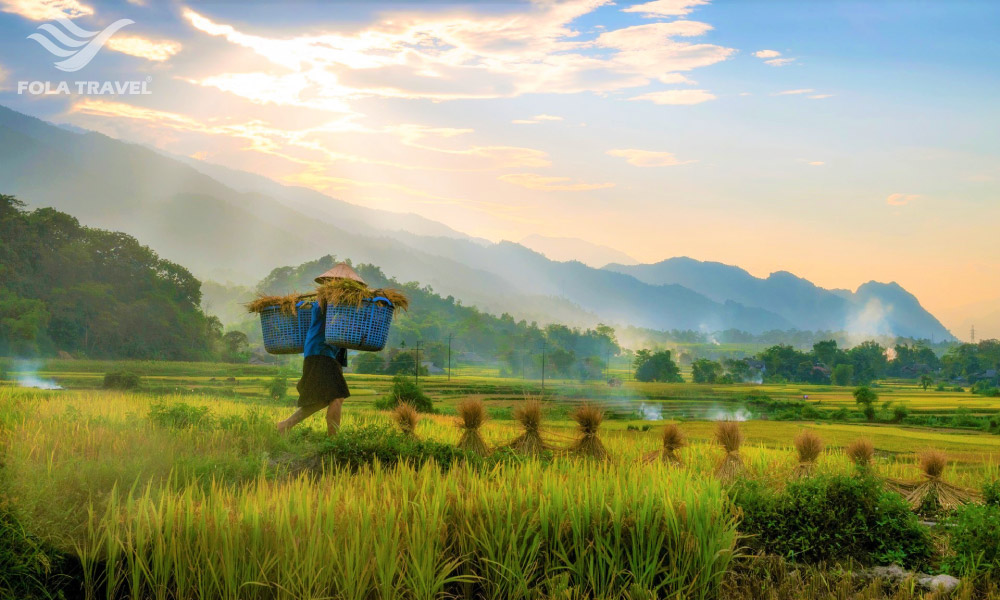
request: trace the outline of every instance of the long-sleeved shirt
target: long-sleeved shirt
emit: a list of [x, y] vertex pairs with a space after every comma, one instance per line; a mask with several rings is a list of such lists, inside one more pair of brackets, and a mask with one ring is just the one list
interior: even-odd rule
[[303, 355], [305, 357], [318, 355], [327, 356], [338, 361], [343, 367], [347, 367], [347, 353], [346, 349], [333, 346], [326, 343], [325, 339], [326, 309], [318, 302], [314, 301], [312, 306], [310, 326], [305, 339]]

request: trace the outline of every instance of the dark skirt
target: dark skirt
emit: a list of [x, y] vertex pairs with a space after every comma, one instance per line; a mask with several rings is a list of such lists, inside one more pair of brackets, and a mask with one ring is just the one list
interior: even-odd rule
[[314, 407], [320, 405], [328, 405], [332, 400], [349, 397], [350, 393], [340, 364], [333, 358], [321, 355], [304, 357], [303, 374], [297, 385], [299, 396], [297, 407]]

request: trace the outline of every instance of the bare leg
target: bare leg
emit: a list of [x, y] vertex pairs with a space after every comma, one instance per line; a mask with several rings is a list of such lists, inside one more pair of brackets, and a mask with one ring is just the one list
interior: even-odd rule
[[341, 411], [344, 400], [343, 398], [339, 398], [332, 401], [327, 408], [326, 418], [328, 427], [328, 435], [333, 436], [337, 433], [340, 427], [341, 417]]
[[291, 428], [300, 423], [308, 417], [326, 407], [322, 405], [315, 405], [317, 406], [303, 407], [299, 408], [289, 417], [285, 420], [278, 423], [277, 428], [280, 433], [287, 433]]

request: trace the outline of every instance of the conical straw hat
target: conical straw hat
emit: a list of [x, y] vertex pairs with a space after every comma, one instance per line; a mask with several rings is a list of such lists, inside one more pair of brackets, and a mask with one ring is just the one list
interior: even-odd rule
[[338, 264], [323, 274], [315, 278], [316, 284], [321, 284], [328, 280], [341, 278], [344, 279], [351, 279], [367, 285], [363, 278], [350, 266], [343, 262]]

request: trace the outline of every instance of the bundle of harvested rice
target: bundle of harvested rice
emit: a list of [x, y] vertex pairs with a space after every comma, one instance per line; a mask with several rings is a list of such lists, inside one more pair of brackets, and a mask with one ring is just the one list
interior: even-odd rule
[[483, 455], [487, 454], [489, 450], [479, 431], [480, 427], [487, 421], [487, 415], [484, 403], [479, 399], [465, 399], [457, 404], [458, 418], [456, 424], [462, 431], [462, 435], [457, 445], [461, 449]]
[[716, 430], [716, 441], [727, 451], [717, 468], [716, 475], [725, 482], [731, 481], [744, 472], [744, 465], [739, 453], [740, 448], [743, 442], [743, 434], [737, 421], [719, 421]]
[[581, 437], [571, 446], [570, 451], [578, 455], [603, 460], [609, 459], [609, 454], [597, 434], [604, 417], [604, 412], [599, 406], [586, 403], [578, 406], [573, 412], [571, 416], [578, 426]]
[[305, 294], [293, 293], [284, 296], [272, 295], [260, 295], [254, 300], [245, 304], [248, 312], [258, 314], [271, 307], [278, 306], [283, 314], [293, 316], [297, 313], [296, 304], [301, 300], [310, 301], [315, 300], [316, 294]]
[[944, 452], [932, 449], [922, 452], [919, 457], [919, 465], [924, 474], [925, 478], [924, 482], [912, 485], [912, 489], [905, 494], [905, 498], [913, 509], [929, 512], [933, 512], [939, 509], [951, 510], [976, 498], [976, 493], [943, 481], [941, 477], [947, 464], [947, 457]]
[[390, 288], [373, 289], [363, 283], [350, 279], [340, 279], [328, 280], [319, 286], [316, 293], [320, 301], [327, 304], [352, 306], [360, 308], [364, 301], [377, 297], [387, 298], [395, 308], [406, 311], [409, 306], [409, 301], [407, 296], [399, 290]]
[[871, 440], [863, 438], [851, 442], [846, 449], [846, 453], [858, 469], [865, 470], [871, 467], [874, 456], [874, 446]]
[[393, 419], [399, 427], [403, 434], [409, 437], [416, 437], [415, 433], [419, 417], [417, 410], [410, 404], [405, 402], [397, 405], [392, 414]]
[[686, 441], [683, 433], [676, 424], [668, 424], [663, 430], [661, 434], [662, 444], [662, 448], [646, 455], [645, 462], [652, 462], [658, 459], [670, 464], [681, 464], [681, 458], [675, 453], [686, 445]]
[[794, 443], [799, 459], [799, 463], [794, 472], [794, 476], [806, 476], [810, 474], [815, 464], [816, 460], [823, 451], [823, 443], [820, 437], [812, 431], [806, 430], [802, 430], [794, 439]]
[[533, 398], [526, 400], [514, 410], [513, 415], [525, 431], [508, 445], [512, 450], [531, 455], [538, 455], [550, 449], [543, 440], [540, 433], [540, 426], [542, 418], [542, 406], [540, 400]]

